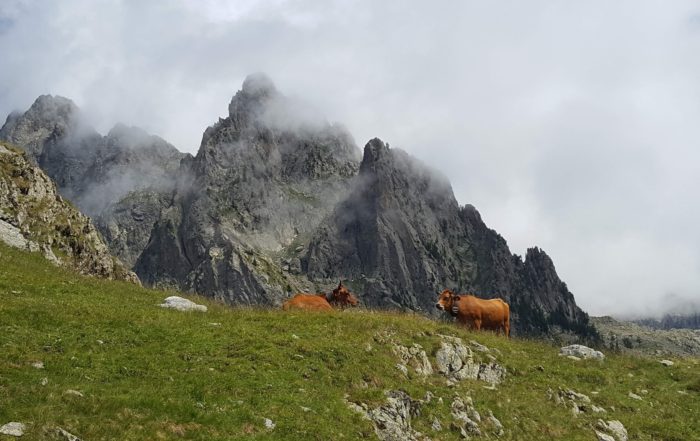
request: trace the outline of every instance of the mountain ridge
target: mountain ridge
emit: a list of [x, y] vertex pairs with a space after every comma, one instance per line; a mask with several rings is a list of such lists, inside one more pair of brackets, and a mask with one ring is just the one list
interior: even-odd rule
[[[167, 186], [137, 185], [111, 202], [97, 214], [98, 226], [115, 254], [129, 264], [146, 284], [196, 292], [233, 304], [279, 305], [292, 291], [326, 291], [341, 278], [360, 293], [368, 306], [412, 309], [432, 316], [436, 289], [459, 287], [485, 297], [502, 296], [512, 304], [516, 333], [547, 333], [557, 329], [583, 336], [596, 336], [587, 317], [556, 273], [552, 260], [538, 248], [529, 249], [524, 261], [510, 252], [504, 239], [484, 224], [476, 208], [458, 205], [448, 179], [401, 150], [393, 149], [375, 137], [360, 151], [349, 132], [337, 124], [331, 124], [299, 102], [282, 95], [264, 73], [249, 76], [229, 104], [229, 114], [205, 130], [197, 155], [173, 154], [177, 161], [167, 160], [161, 174], [170, 178]], [[13, 114], [0, 132], [0, 138], [45, 139], [42, 149], [36, 142], [27, 144], [28, 151], [42, 151], [59, 144], [64, 150], [99, 142], [94, 133], [86, 128], [87, 138], [74, 139], [69, 129], [78, 125], [66, 116], [77, 111], [65, 102], [52, 131], [49, 119], [34, 115], [43, 108], [54, 109], [43, 100], [28, 116]], [[83, 195], [87, 191], [57, 170], [55, 180], [74, 186], [64, 187], [66, 193]], [[127, 134], [143, 140], [143, 133], [131, 128]], [[29, 130], [16, 128], [33, 127], [39, 136], [32, 138]], [[90, 168], [77, 158], [70, 165]], [[125, 127], [116, 126], [111, 138], [115, 138]]]

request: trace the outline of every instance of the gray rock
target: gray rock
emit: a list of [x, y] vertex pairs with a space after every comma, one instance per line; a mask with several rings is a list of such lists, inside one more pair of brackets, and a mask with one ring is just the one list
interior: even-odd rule
[[80, 438], [75, 435], [74, 435], [62, 428], [58, 427], [56, 430], [57, 435], [62, 439], [66, 440], [67, 441], [82, 441], [81, 438]]
[[442, 340], [441, 345], [436, 354], [436, 369], [450, 380], [459, 381], [466, 379], [472, 379], [484, 381], [493, 384], [497, 384], [503, 381], [506, 375], [506, 369], [502, 366], [494, 362], [488, 363], [481, 363], [474, 361], [472, 351], [464, 344], [460, 338], [445, 336], [440, 336]]
[[439, 420], [435, 417], [434, 417], [432, 422], [431, 424], [431, 428], [435, 431], [440, 431], [442, 430], [442, 426]]
[[26, 429], [25, 424], [18, 422], [9, 422], [0, 427], [0, 434], [5, 435], [17, 437], [23, 436]]
[[44, 369], [45, 367], [44, 363], [41, 361], [36, 361], [31, 364], [33, 368], [38, 369]]
[[577, 344], [566, 346], [561, 348], [559, 354], [565, 356], [572, 356], [584, 359], [592, 359], [603, 360], [606, 356], [601, 352], [593, 349], [583, 345]]
[[674, 364], [674, 362], [669, 360], [664, 359], [659, 362], [665, 366], [673, 366]]
[[[611, 420], [606, 422], [602, 420], [597, 420], [596, 427], [601, 430], [608, 433], [609, 439], [616, 441], [628, 441], [628, 434], [626, 429], [620, 421], [616, 420]], [[596, 431], [596, 435], [601, 432]]]
[[628, 395], [629, 398], [636, 400], [642, 400], [644, 399], [640, 396], [632, 392], [629, 392]]
[[598, 441], [616, 441], [615, 438], [610, 435], [600, 432], [596, 430], [595, 432]]
[[187, 299], [177, 296], [170, 296], [165, 299], [163, 303], [159, 305], [160, 307], [167, 308], [175, 309], [179, 311], [197, 311], [206, 312], [208, 308], [204, 305], [200, 305]]
[[[406, 368], [406, 366], [410, 366], [416, 374], [422, 377], [426, 377], [433, 374], [433, 369], [425, 351], [419, 344], [413, 344], [410, 348], [399, 344], [392, 344], [392, 351], [400, 360], [400, 365]], [[407, 368], [404, 374], [408, 374]]]
[[273, 430], [276, 426], [276, 425], [272, 420], [268, 418], [264, 418], [264, 424], [265, 428], [269, 430]]
[[502, 424], [493, 414], [491, 410], [488, 410], [488, 415], [486, 419], [494, 428], [494, 432], [495, 432], [497, 436], [502, 436], [505, 432], [504, 433], [504, 428]]
[[451, 415], [454, 420], [454, 428], [455, 426], [464, 434], [478, 436], [482, 435], [479, 426], [480, 416], [474, 407], [470, 397], [463, 401], [459, 396], [456, 396], [451, 405]]
[[64, 390], [64, 394], [78, 397], [84, 397], [84, 395], [82, 392], [75, 390], [69, 389], [65, 391]]
[[411, 425], [411, 419], [419, 414], [421, 405], [420, 401], [412, 400], [404, 391], [390, 391], [386, 392], [387, 398], [385, 404], [375, 409], [366, 410], [361, 406], [354, 403], [348, 403], [349, 407], [359, 413], [360, 413], [373, 422], [376, 435], [382, 441], [425, 441], [429, 438], [421, 437], [420, 433], [414, 430]]

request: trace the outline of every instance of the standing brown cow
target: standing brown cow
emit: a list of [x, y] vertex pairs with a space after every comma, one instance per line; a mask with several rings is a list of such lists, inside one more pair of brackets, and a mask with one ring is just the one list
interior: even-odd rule
[[436, 304], [437, 309], [449, 312], [456, 317], [458, 322], [466, 327], [472, 327], [477, 330], [488, 329], [498, 331], [502, 330], [508, 338], [510, 334], [510, 318], [509, 305], [501, 299], [491, 299], [487, 300], [478, 298], [472, 295], [456, 295], [450, 290], [446, 289], [440, 295]]

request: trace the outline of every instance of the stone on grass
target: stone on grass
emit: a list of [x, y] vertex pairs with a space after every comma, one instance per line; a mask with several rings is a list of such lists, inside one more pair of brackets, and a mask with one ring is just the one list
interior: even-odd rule
[[559, 355], [566, 356], [574, 356], [579, 358], [588, 359], [592, 359], [603, 360], [606, 356], [601, 352], [593, 349], [583, 345], [577, 344], [566, 346], [561, 348]]
[[674, 364], [674, 362], [669, 360], [662, 360], [659, 362], [665, 366], [673, 366]]
[[5, 435], [19, 437], [23, 436], [26, 429], [26, 427], [23, 423], [17, 422], [10, 422], [0, 427], [0, 434]]
[[84, 394], [76, 390], [69, 389], [65, 391], [64, 392], [65, 395], [70, 395], [78, 397], [84, 397]]
[[644, 399], [640, 396], [632, 392], [629, 392], [628, 395], [629, 398], [636, 400], [642, 400]]
[[165, 308], [170, 308], [175, 309], [179, 311], [196, 311], [207, 312], [207, 306], [197, 304], [187, 299], [177, 296], [170, 296], [165, 299], [163, 303], [158, 306]]
[[436, 367], [439, 373], [445, 376], [450, 380], [459, 381], [466, 379], [472, 379], [484, 381], [493, 384], [497, 384], [503, 381], [506, 375], [506, 369], [499, 364], [494, 362], [488, 363], [481, 363], [474, 360], [473, 353], [470, 348], [465, 345], [460, 338], [441, 335], [442, 340], [440, 349], [436, 352]]
[[32, 363], [32, 367], [33, 367], [37, 369], [44, 369], [44, 363], [41, 361], [37, 361]]
[[628, 434], [624, 426], [620, 421], [616, 420], [611, 420], [606, 422], [599, 419], [596, 424], [596, 428], [608, 433], [607, 438], [601, 437], [602, 433], [596, 430], [599, 440], [603, 439], [606, 441], [610, 440], [615, 441], [628, 441]]
[[267, 429], [271, 430], [275, 428], [276, 426], [276, 425], [272, 420], [268, 418], [264, 418], [264, 424], [266, 428]]
[[60, 427], [58, 427], [56, 431], [59, 436], [63, 439], [67, 441], [82, 441], [80, 438], [72, 434], [64, 429]]
[[433, 373], [433, 369], [425, 351], [420, 344], [413, 344], [410, 348], [399, 344], [393, 344], [392, 351], [400, 360], [400, 364], [403, 368], [396, 366], [407, 375], [408, 371], [407, 367], [411, 367], [416, 374], [422, 377], [427, 377]]

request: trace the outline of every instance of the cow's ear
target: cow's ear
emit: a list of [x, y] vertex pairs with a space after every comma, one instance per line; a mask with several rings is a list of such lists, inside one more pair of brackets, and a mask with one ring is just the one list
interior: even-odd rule
[[458, 301], [460, 300], [460, 296], [459, 295], [455, 295], [454, 297], [453, 295], [453, 299], [454, 301]]

